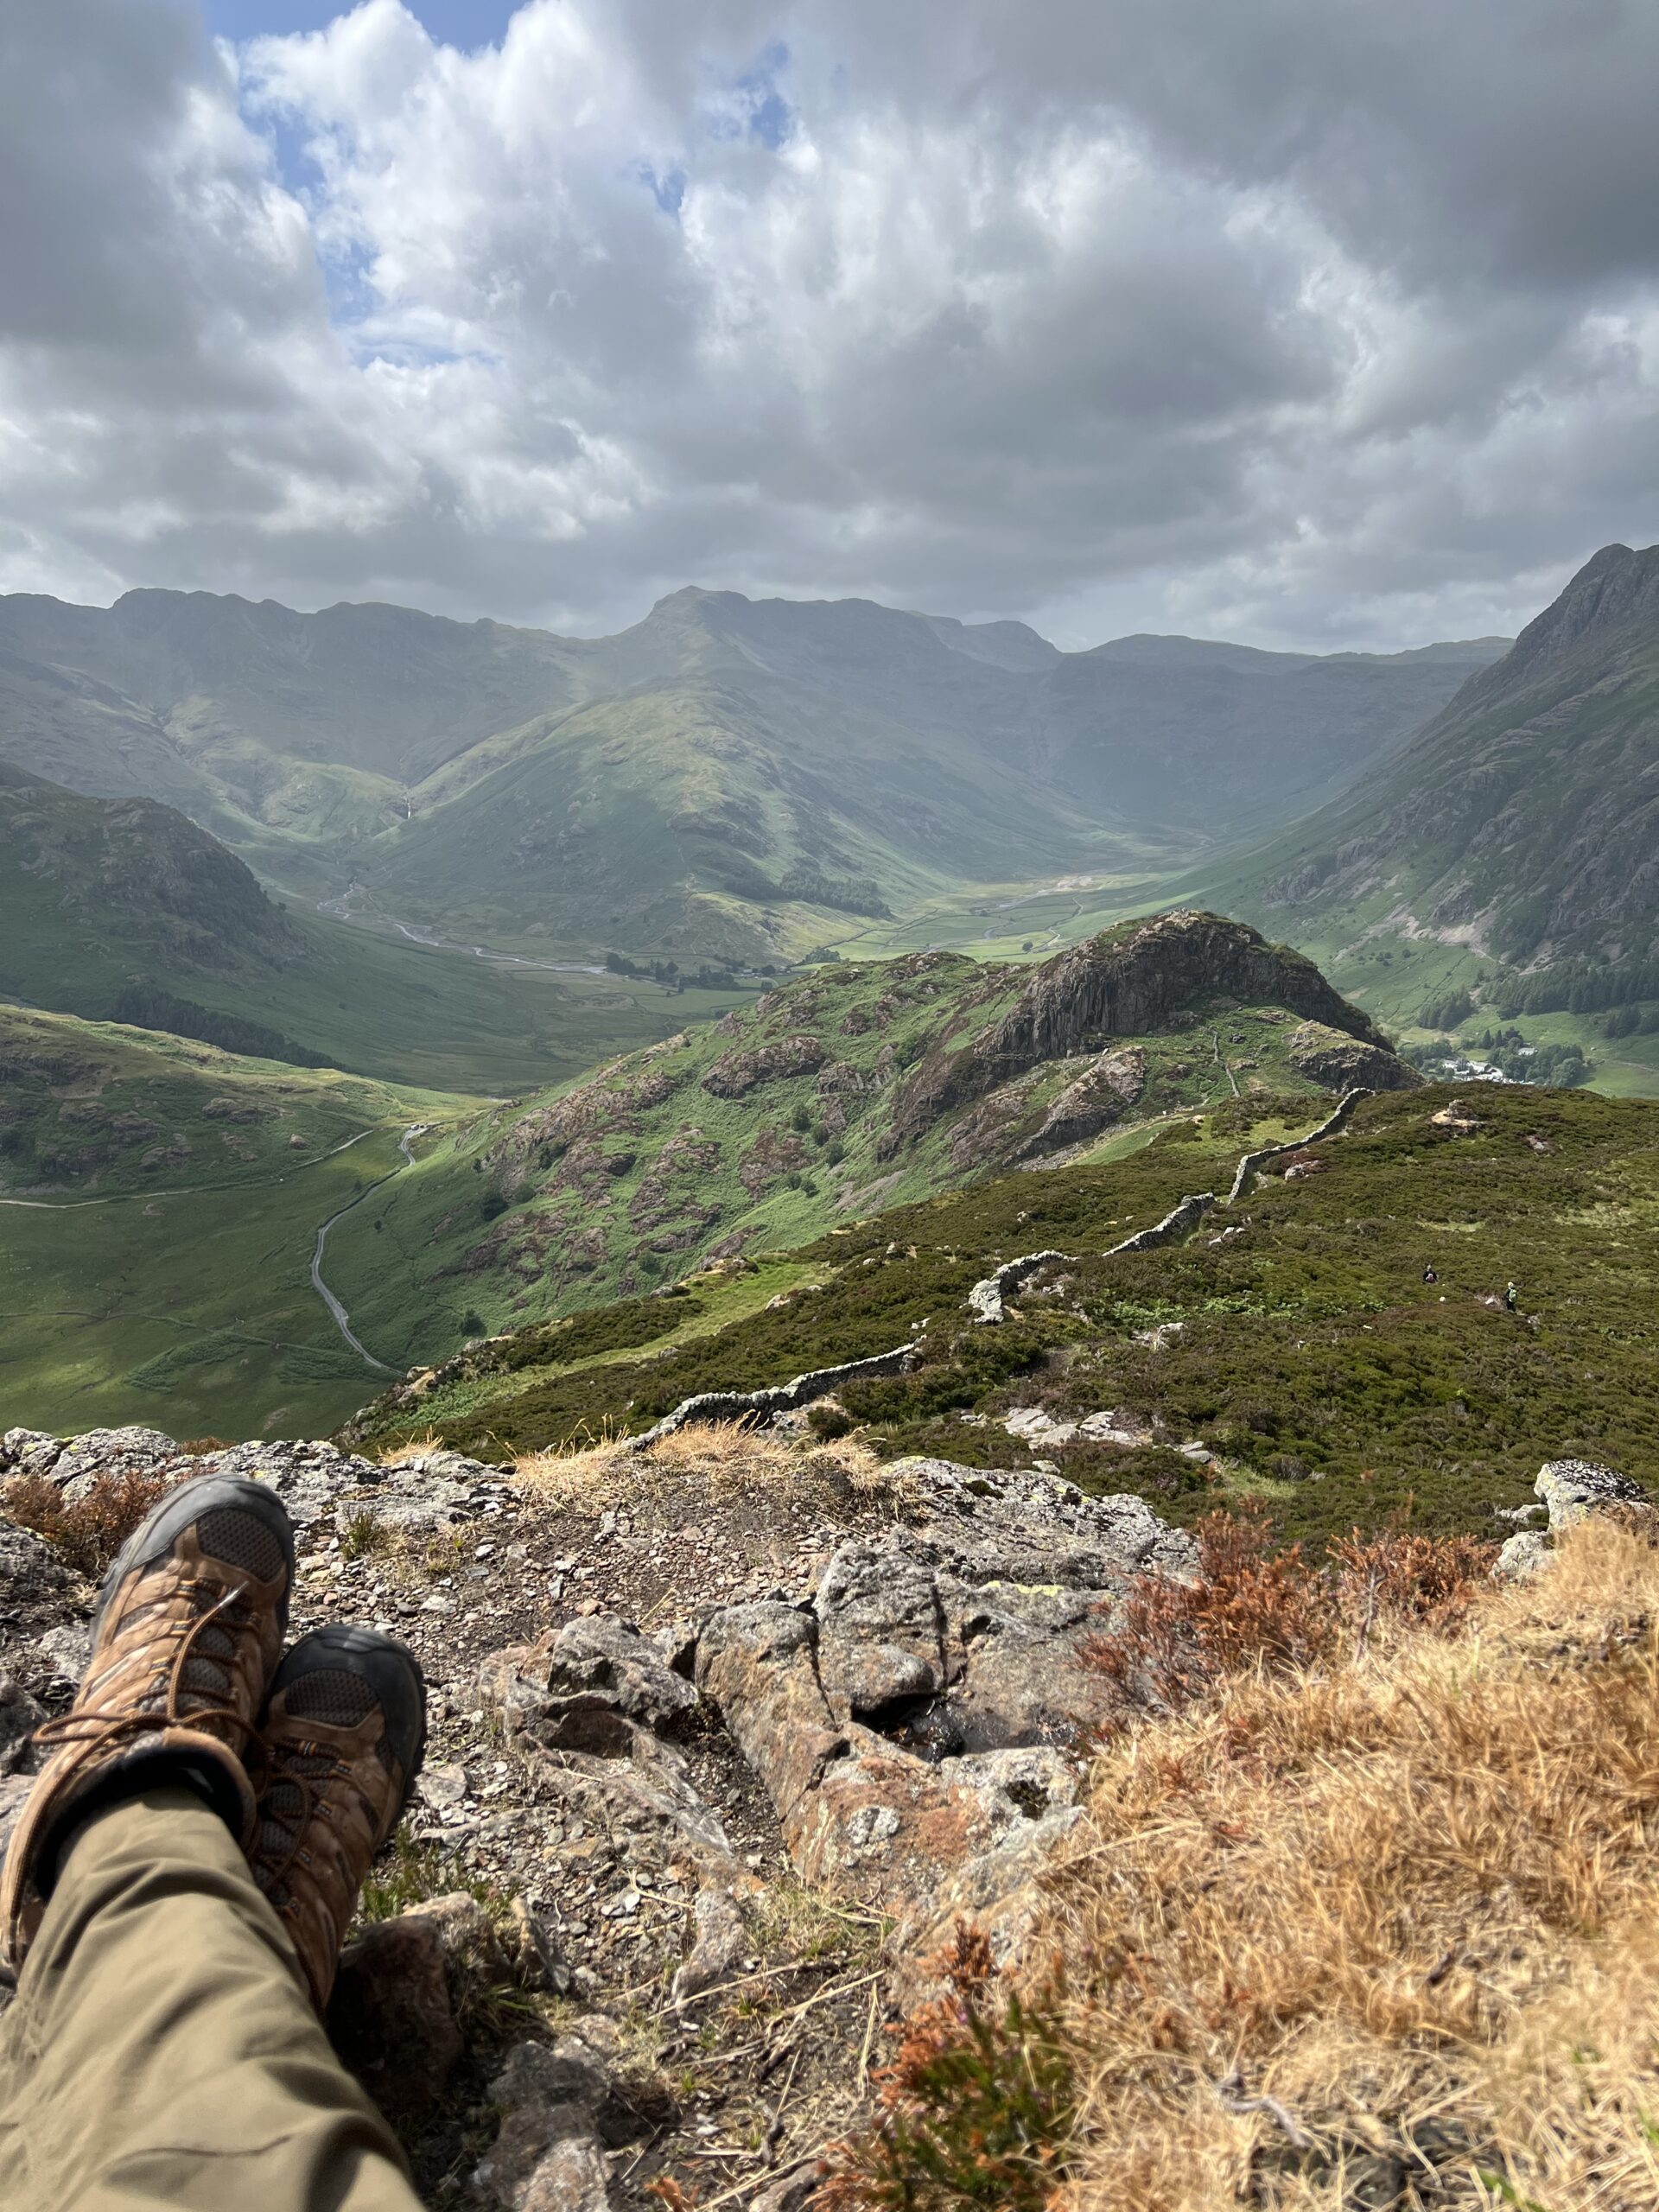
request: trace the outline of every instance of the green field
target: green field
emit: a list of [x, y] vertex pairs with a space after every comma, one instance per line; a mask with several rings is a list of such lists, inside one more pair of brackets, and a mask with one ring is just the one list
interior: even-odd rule
[[[182, 1433], [315, 1433], [348, 1413], [381, 1373], [346, 1344], [309, 1279], [318, 1228], [385, 1177], [409, 1172], [398, 1142], [406, 1131], [479, 1110], [481, 1101], [242, 1058], [152, 1033], [0, 1007], [0, 1424], [68, 1429], [138, 1421]], [[432, 1320], [452, 1347], [465, 1335], [460, 1305]]]

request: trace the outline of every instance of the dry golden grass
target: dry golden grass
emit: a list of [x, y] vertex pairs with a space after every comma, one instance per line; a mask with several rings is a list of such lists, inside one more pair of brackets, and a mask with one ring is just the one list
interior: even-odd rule
[[445, 1447], [439, 1432], [435, 1428], [429, 1428], [423, 1434], [406, 1439], [395, 1445], [382, 1448], [376, 1454], [376, 1463], [387, 1468], [398, 1466]]
[[1065, 2204], [1073, 2212], [1198, 2212], [1222, 2205], [1529, 2204], [1545, 2212], [1624, 2212], [1659, 2203], [1659, 1554], [1641, 1535], [1601, 1522], [1575, 1531], [1541, 1581], [1484, 1593], [1460, 1637], [1412, 1632], [1308, 1676], [1236, 1676], [1187, 1715], [1144, 1726], [1099, 1759], [1084, 1839], [1058, 1879], [1050, 1927], [1071, 1970], [1068, 2036], [1082, 2056], [1082, 2111]]
[[597, 1510], [690, 1484], [702, 1484], [715, 1496], [763, 1492], [783, 1484], [867, 1504], [897, 1494], [889, 1471], [865, 1446], [850, 1440], [811, 1444], [732, 1422], [689, 1425], [643, 1452], [630, 1452], [621, 1438], [602, 1438], [582, 1448], [541, 1452], [516, 1460], [515, 1478], [538, 1498], [562, 1510]]

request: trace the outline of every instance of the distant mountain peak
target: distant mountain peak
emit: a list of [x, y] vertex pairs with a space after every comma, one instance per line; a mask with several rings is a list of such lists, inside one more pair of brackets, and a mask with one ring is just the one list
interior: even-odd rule
[[1510, 655], [1490, 671], [1486, 681], [1493, 685], [1529, 672], [1537, 664], [1572, 649], [1591, 632], [1609, 630], [1645, 617], [1659, 624], [1659, 544], [1637, 550], [1623, 544], [1611, 544], [1599, 550], [1571, 579], [1556, 599], [1522, 631]]

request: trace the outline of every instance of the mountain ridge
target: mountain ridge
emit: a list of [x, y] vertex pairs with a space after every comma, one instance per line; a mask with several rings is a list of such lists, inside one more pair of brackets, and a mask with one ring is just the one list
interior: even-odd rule
[[1436, 657], [1264, 655], [1177, 639], [1068, 655], [1019, 623], [963, 624], [856, 599], [802, 603], [684, 587], [615, 637], [587, 639], [345, 601], [313, 615], [233, 597], [138, 590], [101, 610], [22, 594], [0, 600], [0, 753], [27, 770], [97, 796], [155, 796], [181, 808], [283, 888], [358, 912], [372, 901], [411, 921], [516, 940], [758, 961], [788, 957], [823, 938], [842, 885], [857, 885], [858, 912], [916, 901], [950, 886], [1158, 864], [1314, 802], [1408, 734], [1451, 690], [1459, 664]]

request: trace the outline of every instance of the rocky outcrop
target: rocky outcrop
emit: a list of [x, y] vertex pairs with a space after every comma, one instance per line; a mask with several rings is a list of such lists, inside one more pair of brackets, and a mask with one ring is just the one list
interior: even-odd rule
[[702, 1077], [701, 1087], [715, 1098], [737, 1100], [764, 1084], [804, 1076], [822, 1068], [832, 1057], [828, 1046], [810, 1033], [798, 1033], [771, 1042], [728, 1054], [710, 1067]]
[[1420, 1088], [1424, 1077], [1384, 1045], [1357, 1039], [1322, 1021], [1306, 1021], [1298, 1027], [1289, 1042], [1290, 1058], [1299, 1073], [1329, 1090], [1380, 1091]]
[[1641, 1527], [1650, 1535], [1659, 1529], [1659, 1513], [1640, 1484], [1605, 1464], [1568, 1459], [1544, 1463], [1535, 1481], [1538, 1505], [1506, 1511], [1501, 1517], [1514, 1521], [1547, 1513], [1547, 1530], [1522, 1528], [1503, 1542], [1492, 1571], [1497, 1578], [1516, 1582], [1529, 1580], [1551, 1566], [1554, 1541], [1565, 1532], [1586, 1518], [1606, 1515]]
[[984, 1471], [920, 1459], [895, 1465], [913, 1523], [877, 1541], [849, 1541], [832, 1557], [810, 1605], [762, 1600], [715, 1612], [696, 1637], [695, 1675], [765, 1785], [802, 1878], [909, 1910], [968, 1865], [1040, 1829], [1045, 1847], [1069, 1824], [1077, 1782], [1068, 1748], [1121, 1707], [1121, 1691], [1087, 1663], [1087, 1649], [1136, 1573], [1192, 1572], [1193, 1548], [1134, 1496], [1092, 1499], [1047, 1473]]
[[389, 1466], [362, 1458], [325, 1440], [236, 1444], [207, 1453], [186, 1454], [175, 1440], [156, 1430], [135, 1427], [89, 1432], [67, 1441], [45, 1433], [13, 1429], [0, 1442], [0, 1484], [21, 1474], [49, 1479], [73, 1503], [99, 1476], [140, 1474], [175, 1480], [210, 1474], [257, 1478], [276, 1488], [296, 1524], [306, 1528], [324, 1518], [391, 1536], [429, 1534], [453, 1529], [499, 1506], [506, 1487], [503, 1470], [447, 1450], [412, 1454]]
[[1382, 1045], [1370, 1018], [1340, 997], [1312, 962], [1287, 948], [1273, 946], [1249, 926], [1207, 913], [1183, 910], [1154, 918], [1122, 938], [1108, 931], [1037, 969], [1008, 1012], [959, 1048], [935, 1047], [906, 1082], [895, 1100], [892, 1124], [879, 1149], [889, 1157], [914, 1143], [943, 1118], [1038, 1063], [1100, 1050], [1108, 1039], [1154, 1032], [1192, 1003], [1221, 993], [1249, 1003], [1270, 1001], [1369, 1045]]
[[1116, 1122], [1142, 1094], [1147, 1076], [1145, 1052], [1132, 1046], [1103, 1051], [1081, 1075], [1066, 1084], [1049, 1105], [1039, 1127], [1019, 1144], [1011, 1156], [1017, 1160], [1033, 1160], [1083, 1143]]

